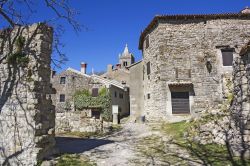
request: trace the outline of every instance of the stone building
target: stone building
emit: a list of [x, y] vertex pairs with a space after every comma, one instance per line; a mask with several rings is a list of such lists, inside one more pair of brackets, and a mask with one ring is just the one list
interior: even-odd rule
[[129, 49], [127, 43], [122, 54], [119, 54], [119, 63], [114, 66], [110, 64], [107, 67], [107, 72], [102, 75], [101, 76], [101, 77], [106, 78], [111, 80], [115, 80], [121, 82], [121, 83], [129, 85], [130, 77], [129, 66], [133, 65], [135, 61], [135, 59], [132, 53], [129, 52]]
[[[56, 91], [56, 94], [52, 96], [53, 102], [56, 108], [56, 112], [75, 111], [73, 97], [76, 91], [85, 89], [90, 91], [94, 97], [98, 95], [98, 91], [102, 88], [106, 88], [110, 91], [111, 97], [112, 105], [119, 105], [120, 117], [129, 115], [129, 92], [127, 86], [122, 84], [119, 82], [114, 80], [110, 80], [96, 75], [95, 74], [91, 75], [86, 74], [87, 67], [87, 63], [81, 63], [81, 72], [71, 68], [69, 68], [59, 74], [52, 74], [52, 84]], [[93, 112], [97, 110], [90, 109], [92, 112], [87, 113], [94, 116], [96, 115]]]
[[[140, 113], [134, 113], [141, 116], [145, 115], [147, 120], [153, 120], [166, 119], [172, 121], [188, 118], [199, 115], [199, 113], [210, 108], [217, 108], [223, 101], [227, 97], [226, 92], [227, 81], [231, 79], [232, 75], [232, 63], [234, 58], [239, 56], [240, 49], [247, 43], [250, 36], [250, 13], [248, 7], [239, 13], [225, 14], [180, 15], [167, 15], [155, 16], [151, 22], [142, 33], [140, 37], [139, 48], [143, 54], [143, 61], [137, 65], [142, 66], [143, 74], [142, 80], [143, 86], [134, 87], [130, 86], [131, 91], [135, 88], [138, 92], [142, 91], [144, 95], [140, 95], [134, 100], [140, 100], [135, 102], [138, 106], [142, 108]], [[131, 112], [136, 111], [131, 109]]]

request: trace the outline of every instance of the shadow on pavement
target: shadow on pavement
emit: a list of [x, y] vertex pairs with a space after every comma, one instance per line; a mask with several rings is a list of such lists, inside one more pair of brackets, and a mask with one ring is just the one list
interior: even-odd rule
[[85, 139], [81, 138], [63, 137], [56, 137], [56, 149], [58, 149], [60, 153], [82, 153], [89, 150], [93, 149], [99, 146], [105, 145], [111, 143], [113, 143], [113, 141], [100, 139]]

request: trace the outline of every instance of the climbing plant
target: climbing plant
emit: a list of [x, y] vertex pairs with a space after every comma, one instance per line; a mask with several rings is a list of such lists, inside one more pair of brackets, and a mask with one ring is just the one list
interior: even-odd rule
[[7, 58], [8, 63], [14, 65], [12, 64], [17, 64], [21, 66], [26, 66], [29, 61], [29, 59], [27, 55], [25, 54], [23, 49], [25, 44], [25, 38], [23, 36], [19, 36], [16, 40], [15, 42], [16, 50], [14, 53], [9, 53], [8, 57]]
[[106, 121], [110, 121], [112, 120], [111, 101], [111, 97], [110, 93], [107, 88], [103, 88], [99, 90], [99, 93], [97, 97], [92, 97], [89, 92], [89, 91], [84, 89], [76, 92], [74, 95], [74, 104], [77, 110], [82, 110], [85, 108], [101, 108], [102, 110], [101, 114], [104, 120]]

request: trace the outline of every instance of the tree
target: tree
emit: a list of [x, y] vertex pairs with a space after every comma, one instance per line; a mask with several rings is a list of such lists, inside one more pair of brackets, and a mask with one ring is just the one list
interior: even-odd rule
[[61, 24], [68, 24], [72, 26], [75, 32], [79, 32], [81, 27], [74, 17], [78, 14], [75, 9], [71, 7], [69, 0], [41, 0], [37, 1], [29, 0], [0, 0], [0, 20], [2, 28], [13, 28], [19, 26], [23, 26], [31, 24], [29, 20], [33, 20], [30, 18], [35, 17], [39, 5], [43, 5], [50, 11], [51, 17], [41, 21], [48, 24], [53, 27], [54, 31], [53, 46], [53, 50], [55, 53], [52, 58], [52, 63], [55, 67], [59, 67], [67, 61], [65, 54], [61, 52], [61, 48], [64, 46], [60, 39], [61, 36], [64, 31], [64, 26]]

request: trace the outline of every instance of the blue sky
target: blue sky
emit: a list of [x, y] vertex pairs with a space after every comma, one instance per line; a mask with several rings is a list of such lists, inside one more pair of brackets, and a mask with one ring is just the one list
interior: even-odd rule
[[[106, 70], [107, 64], [116, 64], [118, 61], [118, 54], [122, 52], [126, 43], [128, 44], [130, 51], [135, 55], [136, 61], [141, 59], [141, 51], [138, 50], [139, 37], [142, 30], [148, 25], [155, 15], [164, 14], [197, 14], [238, 12], [245, 7], [250, 5], [250, 0], [71, 0], [73, 7], [80, 13], [77, 17], [78, 21], [89, 29], [87, 31], [83, 29], [80, 33], [76, 34], [71, 27], [67, 25], [65, 26], [66, 30], [62, 37], [62, 41], [66, 46], [62, 49], [67, 55], [69, 61], [64, 65], [62, 69], [56, 69], [59, 71], [68, 67], [79, 69], [81, 61], [88, 63], [88, 72], [91, 72], [92, 67], [96, 71], [101, 71]], [[49, 15], [44, 6], [40, 6], [37, 17], [33, 21], [42, 21], [42, 19], [46, 19]]]
[[106, 70], [107, 64], [116, 64], [118, 61], [118, 54], [123, 51], [126, 43], [128, 44], [130, 50], [134, 55], [137, 61], [141, 59], [141, 51], [138, 50], [138, 42], [141, 31], [148, 25], [155, 15], [160, 14], [178, 14], [213, 13], [238, 12], [246, 6], [250, 4], [249, 0], [80, 0], [74, 0], [73, 6], [80, 12], [79, 19], [80, 23], [86, 26], [91, 30], [87, 31], [83, 31], [77, 35], [70, 29], [65, 33], [63, 40], [66, 45], [65, 50], [68, 56], [69, 60], [64, 68], [70, 66], [79, 70], [79, 63], [83, 61], [88, 63], [88, 72], [90, 72], [92, 67], [96, 71]]

